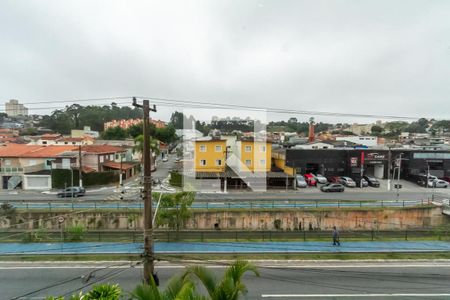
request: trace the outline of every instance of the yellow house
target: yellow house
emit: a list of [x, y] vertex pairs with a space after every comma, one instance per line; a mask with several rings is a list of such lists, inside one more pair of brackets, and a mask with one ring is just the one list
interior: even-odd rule
[[202, 138], [195, 141], [194, 166], [196, 172], [225, 172], [226, 163], [225, 159], [226, 153], [226, 139]]
[[272, 159], [276, 167], [284, 171], [284, 173], [285, 173], [292, 176], [294, 175], [294, 170], [292, 167], [286, 166], [286, 156], [285, 151], [283, 148], [281, 151], [277, 151], [273, 152]]
[[248, 170], [254, 172], [267, 172], [271, 171], [271, 159], [272, 147], [271, 143], [265, 140], [258, 141], [251, 138], [249, 139], [243, 139], [239, 141], [237, 146], [241, 167], [241, 171]]

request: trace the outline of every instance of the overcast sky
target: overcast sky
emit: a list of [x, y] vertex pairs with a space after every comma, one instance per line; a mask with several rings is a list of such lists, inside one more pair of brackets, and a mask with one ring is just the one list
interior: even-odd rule
[[[0, 8], [0, 104], [13, 97], [25, 103], [49, 100], [136, 95], [305, 110], [443, 118], [450, 118], [450, 1], [363, 1], [359, 0], [331, 1], [146, 1], [42, 1], [1, 0]], [[156, 117], [166, 119], [170, 116], [169, 109], [160, 106]], [[358, 119], [341, 119], [350, 124]], [[285, 114], [269, 118], [289, 118]], [[41, 109], [30, 113], [49, 113]], [[310, 117], [297, 115], [300, 120]], [[54, 107], [62, 104], [48, 105]]]

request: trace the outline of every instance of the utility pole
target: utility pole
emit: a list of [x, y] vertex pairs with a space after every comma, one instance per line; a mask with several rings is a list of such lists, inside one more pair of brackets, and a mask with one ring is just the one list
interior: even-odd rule
[[83, 187], [82, 178], [82, 160], [81, 149], [81, 145], [79, 145], [78, 154], [79, 154], [79, 186], [80, 188]]
[[149, 119], [150, 111], [156, 111], [155, 104], [151, 110], [149, 104], [149, 100], [143, 100], [143, 105], [137, 104], [135, 96], [133, 99], [133, 106], [143, 108], [143, 134], [144, 138], [143, 153], [144, 175], [143, 199], [144, 203], [144, 253], [142, 254], [143, 260], [143, 274], [145, 283], [149, 285], [151, 275], [158, 286], [159, 281], [154, 272], [154, 254], [153, 237], [152, 206], [151, 183], [151, 155], [150, 142]]
[[123, 157], [121, 152], [120, 155], [120, 172], [119, 183], [121, 190], [122, 193], [123, 191], [123, 169], [122, 171], [123, 165]]
[[391, 189], [391, 171], [392, 163], [391, 159], [392, 161], [391, 154], [391, 147], [389, 147], [388, 158], [388, 173], [387, 175], [388, 179], [387, 186], [387, 190], [390, 191]]

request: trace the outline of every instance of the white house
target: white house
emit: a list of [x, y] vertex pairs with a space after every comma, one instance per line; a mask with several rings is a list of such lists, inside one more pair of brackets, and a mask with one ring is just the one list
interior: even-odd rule
[[336, 141], [345, 141], [357, 144], [357, 145], [361, 145], [369, 147], [376, 147], [378, 144], [378, 138], [374, 136], [340, 136], [342, 137], [337, 136], [336, 139]]

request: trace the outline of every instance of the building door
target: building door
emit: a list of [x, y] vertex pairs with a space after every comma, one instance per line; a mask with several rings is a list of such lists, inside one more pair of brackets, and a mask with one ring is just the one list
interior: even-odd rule
[[382, 179], [384, 176], [384, 165], [380, 164], [381, 165], [375, 165], [374, 170], [374, 177], [377, 178]]
[[4, 189], [8, 189], [8, 181], [10, 177], [8, 176], [2, 176], [2, 188]]

